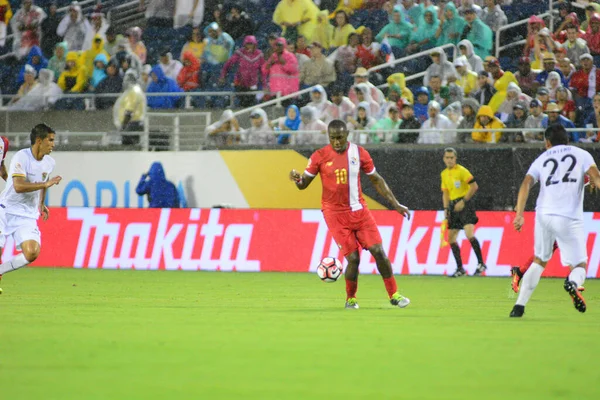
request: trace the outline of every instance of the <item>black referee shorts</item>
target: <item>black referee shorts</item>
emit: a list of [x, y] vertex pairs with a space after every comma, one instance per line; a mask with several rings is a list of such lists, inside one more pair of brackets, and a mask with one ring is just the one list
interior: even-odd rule
[[454, 205], [459, 202], [463, 198], [460, 198], [450, 201], [449, 205], [448, 229], [462, 230], [465, 225], [473, 224], [477, 224], [478, 220], [474, 206], [472, 201], [466, 202], [464, 207], [461, 212], [453, 212]]

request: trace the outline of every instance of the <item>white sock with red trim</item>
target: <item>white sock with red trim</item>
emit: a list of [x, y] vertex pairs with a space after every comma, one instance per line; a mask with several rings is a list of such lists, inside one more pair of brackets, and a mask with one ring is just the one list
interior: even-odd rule
[[534, 262], [526, 272], [521, 283], [518, 298], [515, 304], [525, 306], [529, 300], [533, 292], [540, 280], [542, 274], [545, 268]]
[[567, 280], [575, 282], [578, 287], [582, 286], [585, 281], [586, 275], [586, 269], [581, 267], [575, 267], [570, 273], [570, 274]]
[[29, 264], [29, 262], [22, 253], [21, 253], [11, 260], [1, 264], [0, 267], [0, 275], [7, 274], [5, 273], [11, 272], [20, 268], [24, 267]]

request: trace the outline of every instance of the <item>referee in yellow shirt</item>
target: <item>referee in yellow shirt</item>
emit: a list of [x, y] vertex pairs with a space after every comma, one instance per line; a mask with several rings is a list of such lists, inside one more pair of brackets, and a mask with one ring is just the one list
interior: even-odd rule
[[459, 277], [467, 274], [463, 266], [459, 247], [456, 241], [459, 231], [463, 228], [466, 235], [470, 242], [478, 261], [478, 265], [474, 275], [481, 275], [487, 268], [483, 261], [480, 245], [474, 234], [475, 225], [478, 221], [472, 199], [475, 193], [479, 189], [475, 179], [467, 169], [457, 163], [457, 151], [453, 148], [445, 148], [443, 158], [447, 168], [442, 171], [441, 176], [441, 186], [443, 203], [449, 231], [448, 238], [456, 262], [457, 268], [455, 272], [451, 277]]

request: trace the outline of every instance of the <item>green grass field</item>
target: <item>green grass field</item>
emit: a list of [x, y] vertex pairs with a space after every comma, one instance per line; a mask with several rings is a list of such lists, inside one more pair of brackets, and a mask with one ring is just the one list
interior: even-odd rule
[[25, 269], [6, 276], [2, 282], [4, 293], [0, 298], [0, 399], [345, 399], [600, 399], [600, 377], [600, 281], [586, 281], [588, 312], [583, 315], [576, 312], [562, 286], [562, 280], [542, 280], [522, 320], [507, 318], [515, 298], [509, 298], [509, 279], [486, 278], [398, 277], [401, 292], [413, 300], [406, 310], [389, 307], [380, 277], [361, 275], [359, 287], [360, 310], [344, 310], [344, 283], [322, 284], [314, 274], [145, 272], [45, 269]]

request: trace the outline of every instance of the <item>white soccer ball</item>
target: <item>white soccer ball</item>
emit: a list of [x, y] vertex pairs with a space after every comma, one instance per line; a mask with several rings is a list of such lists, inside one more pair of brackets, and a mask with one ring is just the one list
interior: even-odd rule
[[325, 257], [320, 263], [317, 268], [317, 274], [322, 281], [330, 283], [335, 281], [341, 276], [343, 269], [342, 263], [338, 259], [331, 257]]

